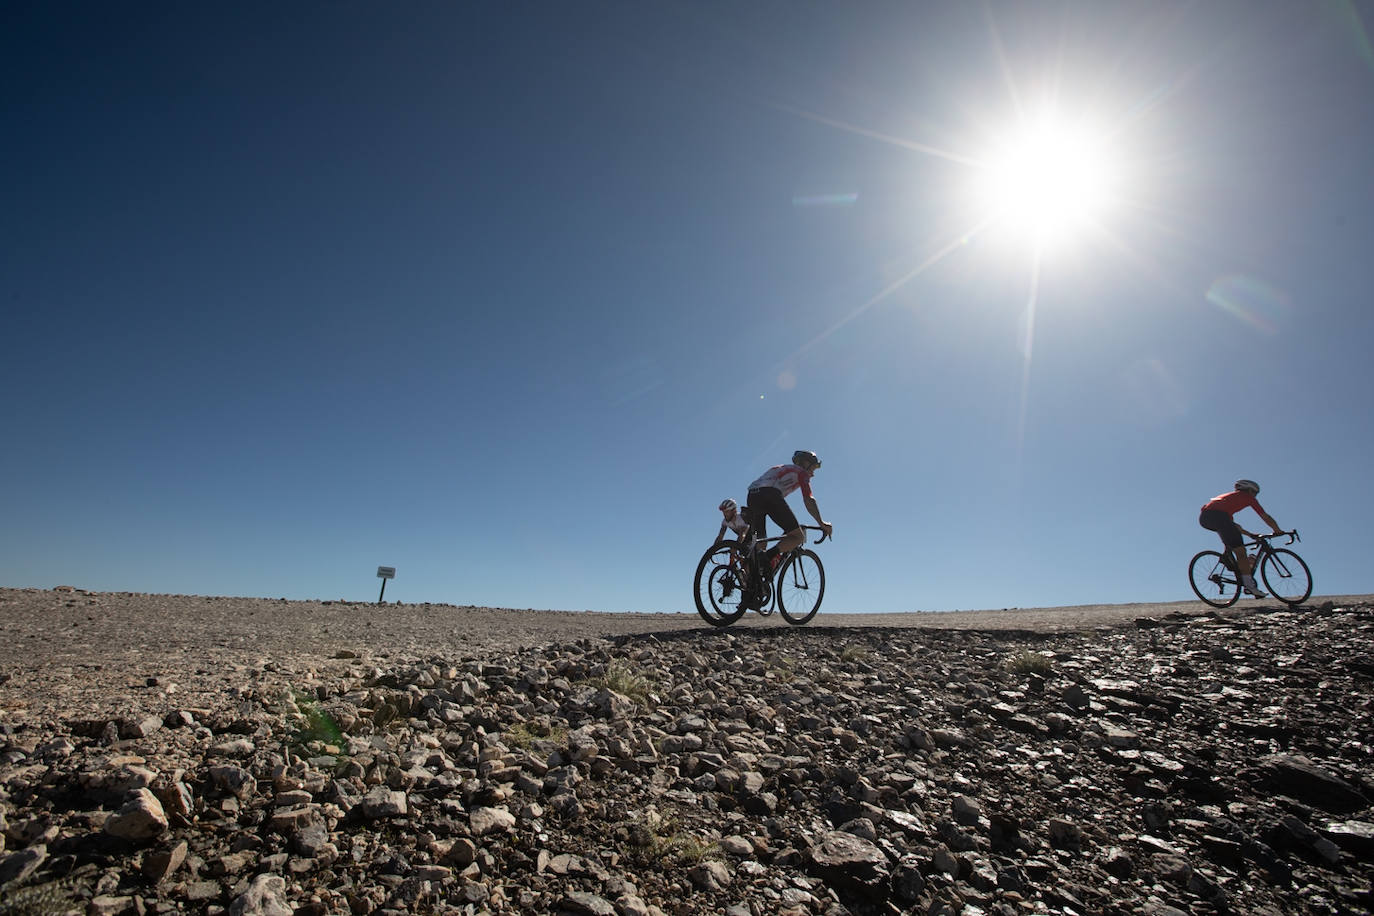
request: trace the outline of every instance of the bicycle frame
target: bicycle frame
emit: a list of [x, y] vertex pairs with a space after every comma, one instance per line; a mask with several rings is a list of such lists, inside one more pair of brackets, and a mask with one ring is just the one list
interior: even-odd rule
[[[746, 549], [774, 543], [782, 540], [786, 535], [782, 535], [760, 539], [755, 536], [751, 527], [748, 534], [740, 541], [741, 547]], [[801, 525], [800, 528], [805, 531], [825, 531], [818, 526]], [[813, 543], [820, 544], [826, 540], [827, 536], [823, 535]], [[808, 542], [804, 540], [803, 545]]]
[[1269, 542], [1274, 538], [1285, 536], [1289, 539], [1284, 543], [1285, 547], [1301, 540], [1296, 529], [1291, 531], [1268, 535], [1255, 535], [1253, 543], [1244, 545], [1247, 550], [1251, 547], [1255, 548], [1254, 556], [1251, 569], [1252, 576], [1259, 572], [1262, 563], [1266, 558], [1278, 568], [1279, 574], [1285, 578], [1289, 578], [1293, 575], [1283, 560]]
[[1285, 543], [1285, 547], [1301, 540], [1296, 530], [1268, 535], [1255, 535], [1251, 541], [1242, 545], [1246, 550], [1255, 549], [1253, 568], [1258, 568], [1259, 562], [1264, 556], [1273, 556], [1275, 550], [1269, 542], [1275, 538], [1285, 536], [1289, 539]]
[[[757, 538], [751, 528], [748, 534], [739, 541], [739, 549], [732, 552], [732, 569], [737, 559], [741, 559], [748, 568], [751, 577], [749, 581], [754, 581], [752, 577], [757, 574], [762, 578], [762, 570], [758, 569], [752, 560], [756, 551], [766, 545], [781, 541], [787, 535], [781, 535], [768, 538]], [[818, 526], [802, 525], [800, 529], [823, 532], [821, 537], [814, 542], [819, 545], [827, 539], [823, 529]], [[778, 566], [778, 571], [782, 570], [785, 564], [785, 558]], [[775, 598], [771, 595], [768, 603], [770, 607]], [[767, 580], [771, 583], [771, 574]], [[803, 545], [808, 542], [803, 541]]]
[[[1241, 547], [1251, 559], [1251, 573], [1257, 573], [1264, 557], [1274, 555], [1274, 549], [1268, 541], [1283, 536], [1288, 537], [1285, 546], [1301, 540], [1296, 530], [1268, 535], [1254, 535], [1242, 543]], [[1220, 552], [1228, 561], [1232, 560], [1229, 548]]]

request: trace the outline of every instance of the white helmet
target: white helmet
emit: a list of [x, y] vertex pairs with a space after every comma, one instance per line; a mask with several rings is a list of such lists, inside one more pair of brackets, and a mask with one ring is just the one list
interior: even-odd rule
[[1246, 479], [1239, 479], [1235, 481], [1234, 488], [1237, 490], [1247, 490], [1256, 495], [1260, 492], [1260, 488], [1259, 484], [1252, 480]]
[[727, 498], [721, 502], [718, 508], [723, 512], [737, 509], [738, 505], [736, 501], [730, 498]]

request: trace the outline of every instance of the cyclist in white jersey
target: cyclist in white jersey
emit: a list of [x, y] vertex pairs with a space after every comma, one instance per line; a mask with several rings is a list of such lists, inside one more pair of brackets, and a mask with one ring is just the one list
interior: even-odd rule
[[719, 544], [724, 538], [727, 528], [733, 531], [739, 540], [743, 541], [749, 529], [749, 525], [735, 500], [728, 498], [721, 502], [718, 508], [724, 517], [714, 543]]
[[769, 566], [763, 571], [766, 577], [777, 567], [780, 556], [789, 552], [805, 542], [805, 534], [786, 500], [787, 496], [798, 489], [802, 491], [804, 505], [828, 537], [832, 534], [832, 526], [823, 519], [818, 505], [811, 492], [810, 482], [813, 475], [821, 466], [821, 461], [814, 452], [798, 450], [794, 453], [791, 464], [774, 466], [749, 485], [747, 509], [748, 519], [759, 539], [766, 538], [766, 520], [771, 517], [783, 531], [783, 537], [765, 553]]

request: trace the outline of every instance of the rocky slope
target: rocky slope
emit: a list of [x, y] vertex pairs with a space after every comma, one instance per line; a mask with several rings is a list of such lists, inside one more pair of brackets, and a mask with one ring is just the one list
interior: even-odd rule
[[236, 664], [216, 656], [196, 691], [177, 692], [151, 674], [122, 714], [80, 707], [53, 719], [40, 699], [0, 682], [5, 708], [0, 765], [0, 913], [401, 913], [744, 914], [1370, 913], [1374, 847], [1374, 606], [1327, 603], [1313, 607], [1143, 618], [1131, 625], [1062, 632], [860, 628], [689, 630], [505, 649], [380, 657], [342, 650], [310, 666], [272, 658]]

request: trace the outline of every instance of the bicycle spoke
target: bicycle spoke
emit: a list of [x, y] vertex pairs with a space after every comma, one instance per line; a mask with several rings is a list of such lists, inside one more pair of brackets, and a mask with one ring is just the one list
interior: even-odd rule
[[790, 624], [799, 625], [808, 622], [818, 610], [823, 597], [825, 588], [824, 571], [818, 556], [809, 550], [797, 550], [786, 562], [780, 573], [777, 583], [777, 600], [782, 615]]
[[1203, 551], [1194, 556], [1189, 567], [1190, 583], [1196, 595], [1206, 603], [1215, 607], [1228, 607], [1239, 599], [1239, 587], [1236, 574], [1230, 570], [1222, 555], [1215, 551]]
[[1299, 605], [1310, 596], [1312, 588], [1311, 575], [1304, 561], [1296, 553], [1282, 548], [1274, 548], [1264, 557], [1261, 568], [1261, 572], [1265, 585], [1275, 598], [1289, 605]]
[[710, 549], [704, 554], [698, 566], [695, 581], [695, 601], [698, 612], [704, 620], [714, 626], [726, 626], [738, 620], [745, 611], [740, 605], [743, 595], [743, 578], [739, 571], [739, 555], [730, 544], [724, 544]]

